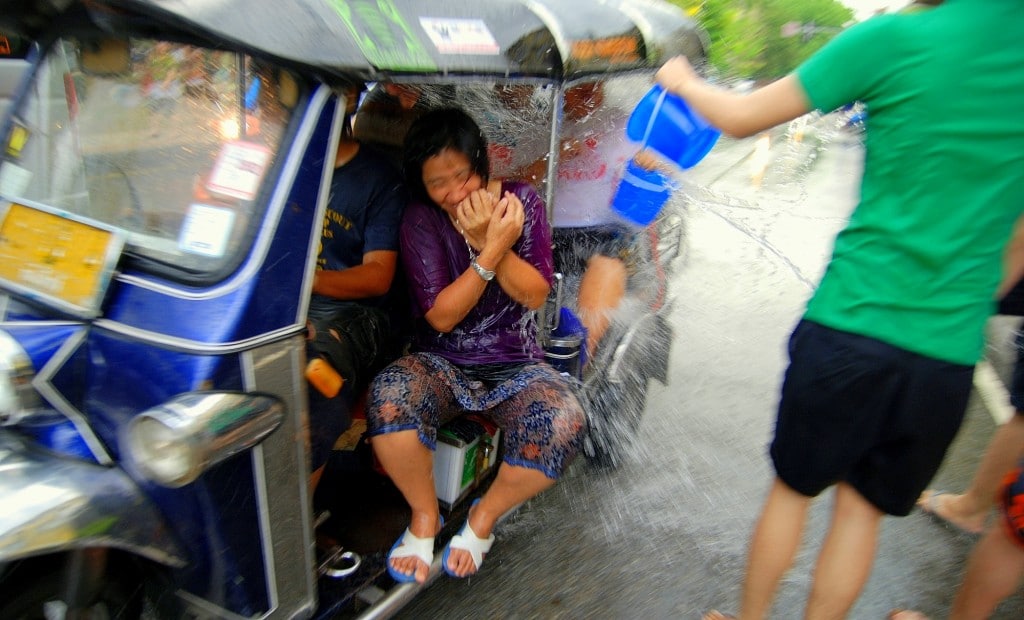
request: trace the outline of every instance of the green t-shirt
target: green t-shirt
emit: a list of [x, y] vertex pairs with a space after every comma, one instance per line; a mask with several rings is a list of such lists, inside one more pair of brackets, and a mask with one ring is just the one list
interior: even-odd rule
[[1024, 28], [1024, 4], [1019, 0], [949, 0], [931, 11], [876, 16], [843, 32], [797, 69], [796, 74], [814, 108], [827, 112], [854, 101], [863, 101], [867, 109], [864, 168], [860, 200], [845, 229], [837, 236], [828, 268], [807, 309], [806, 318], [839, 330], [865, 335], [923, 355], [960, 364], [975, 364], [984, 348], [984, 324], [995, 308], [993, 297], [1002, 274], [1002, 253], [1017, 218], [1024, 209], [1024, 47], [1019, 40]]

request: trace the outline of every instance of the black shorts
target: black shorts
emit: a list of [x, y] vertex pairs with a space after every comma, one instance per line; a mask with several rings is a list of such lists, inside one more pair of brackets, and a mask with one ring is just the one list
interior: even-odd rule
[[[350, 427], [352, 409], [370, 380], [386, 365], [397, 358], [404, 343], [401, 330], [395, 328], [387, 313], [378, 308], [356, 304], [345, 304], [310, 320], [316, 335], [307, 344], [307, 357], [311, 359], [316, 356], [323, 357], [344, 379], [342, 390], [334, 398], [327, 398], [312, 386], [308, 391], [310, 445], [312, 466], [314, 470], [326, 463], [339, 436]], [[339, 334], [336, 339], [331, 331]]]
[[1024, 325], [1020, 325], [1016, 333], [1014, 345], [1016, 356], [1012, 374], [1010, 390], [1010, 402], [1016, 411], [1016, 415], [1024, 415]]
[[998, 301], [997, 313], [1003, 315], [1024, 316], [1024, 277]]
[[[311, 343], [313, 351], [326, 359], [356, 391], [362, 390], [379, 370], [399, 356], [402, 344], [389, 316], [384, 310], [375, 307], [352, 304], [340, 307], [324, 318], [312, 320], [315, 335]], [[336, 339], [332, 332], [338, 334]]]
[[774, 437], [769, 450], [779, 479], [798, 492], [811, 498], [837, 482], [846, 481], [876, 507], [888, 514], [902, 516], [909, 514], [919, 496], [935, 474], [964, 417], [972, 386], [973, 367], [933, 359], [863, 336], [835, 330], [804, 320], [795, 328], [789, 343], [790, 364], [785, 375]]
[[590, 258], [595, 255], [605, 256], [622, 260], [630, 270], [636, 264], [636, 232], [624, 226], [607, 225], [603, 226], [571, 228], [553, 228], [552, 235], [554, 250], [554, 263], [556, 271], [565, 274], [582, 274]]
[[[1018, 328], [1015, 337], [1016, 361], [1013, 369], [1010, 390], [1010, 403], [1015, 409], [1018, 415], [1024, 415], [1024, 322]], [[1022, 279], [998, 302], [997, 313], [1001, 315], [1024, 316], [1024, 279]]]

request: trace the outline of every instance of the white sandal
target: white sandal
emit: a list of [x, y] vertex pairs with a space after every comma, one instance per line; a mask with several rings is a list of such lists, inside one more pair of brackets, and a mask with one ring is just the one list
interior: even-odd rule
[[469, 551], [477, 571], [479, 571], [485, 555], [491, 547], [495, 539], [493, 533], [485, 539], [478, 537], [470, 526], [468, 519], [458, 534], [452, 537], [442, 556], [442, 567], [447, 574], [454, 577], [463, 577], [453, 572], [449, 567], [449, 555], [452, 548]]
[[425, 563], [429, 569], [433, 561], [434, 537], [420, 537], [413, 535], [407, 527], [403, 534], [394, 544], [388, 554], [386, 563], [389, 575], [398, 583], [410, 583], [416, 581], [415, 571], [411, 574], [406, 574], [398, 571], [391, 566], [391, 559], [397, 558], [416, 557]]

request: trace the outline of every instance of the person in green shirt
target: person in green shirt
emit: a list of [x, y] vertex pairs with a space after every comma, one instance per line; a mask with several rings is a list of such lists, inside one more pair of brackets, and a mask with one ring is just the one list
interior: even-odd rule
[[[835, 240], [832, 258], [789, 342], [790, 363], [785, 376], [770, 453], [776, 474], [751, 540], [739, 614], [743, 620], [762, 618], [769, 613], [779, 582], [794, 561], [811, 499], [835, 486], [834, 516], [819, 554], [804, 618], [843, 618], [849, 613], [870, 574], [882, 516], [906, 516], [936, 471], [963, 418], [972, 384], [973, 368], [984, 348], [984, 324], [995, 309], [995, 294], [1003, 274], [1002, 253], [1024, 205], [1024, 48], [1017, 39], [1024, 28], [1024, 10], [1019, 0], [948, 0], [931, 10], [876, 16], [845, 30], [791, 74], [749, 94], [734, 93], [706, 83], [681, 56], [666, 62], [656, 79], [728, 135], [749, 136], [814, 110], [829, 112], [857, 100], [866, 106], [865, 160], [859, 203]], [[728, 618], [716, 610], [704, 616], [709, 620]]]

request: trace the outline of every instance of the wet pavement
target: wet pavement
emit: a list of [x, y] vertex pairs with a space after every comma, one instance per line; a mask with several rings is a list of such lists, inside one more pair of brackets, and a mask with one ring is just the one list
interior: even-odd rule
[[[480, 574], [464, 581], [441, 576], [396, 616], [402, 618], [582, 619], [587, 618], [697, 618], [708, 609], [736, 610], [748, 538], [773, 474], [766, 455], [784, 363], [786, 340], [827, 260], [833, 235], [842, 226], [855, 198], [861, 155], [858, 137], [838, 129], [839, 118], [825, 116], [800, 131], [775, 130], [763, 171], [754, 168], [750, 155], [757, 152], [757, 139], [721, 141], [709, 157], [683, 177], [689, 193], [687, 251], [674, 277], [674, 341], [669, 386], [652, 383], [638, 447], [619, 469], [594, 471], [581, 458], [555, 488], [525, 505], [497, 528], [497, 540]], [[906, 518], [885, 519], [874, 571], [850, 618], [878, 620], [894, 607], [913, 607], [940, 618], [946, 614], [973, 540], [916, 511]], [[772, 618], [800, 618], [808, 591], [815, 554], [829, 518], [831, 497], [826, 494], [814, 502], [802, 549], [780, 588]], [[996, 423], [978, 393], [972, 398], [966, 422], [934, 484], [955, 491], [965, 487]], [[1009, 371], [1009, 334], [1017, 323], [998, 317], [990, 324], [990, 359], [998, 377]], [[1024, 599], [1019, 593], [1004, 603], [994, 619], [1024, 618]]]

